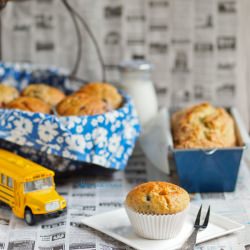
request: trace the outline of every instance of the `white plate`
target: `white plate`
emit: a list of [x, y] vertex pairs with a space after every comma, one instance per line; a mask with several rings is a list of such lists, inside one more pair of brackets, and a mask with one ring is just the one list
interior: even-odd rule
[[[150, 250], [154, 249], [161, 250], [172, 250], [181, 247], [183, 243], [191, 233], [193, 229], [194, 221], [198, 211], [198, 208], [192, 205], [186, 222], [182, 230], [178, 236], [173, 239], [169, 240], [150, 240], [142, 238], [136, 234], [134, 232], [131, 226], [125, 210], [124, 208], [100, 214], [86, 218], [82, 219], [82, 223], [86, 225], [104, 233], [126, 244], [139, 250]], [[208, 226], [205, 230], [198, 233], [197, 243], [199, 243], [215, 238], [228, 234], [235, 232], [244, 228], [244, 225], [240, 224], [229, 219], [225, 217], [212, 213], [210, 215], [210, 221]]]

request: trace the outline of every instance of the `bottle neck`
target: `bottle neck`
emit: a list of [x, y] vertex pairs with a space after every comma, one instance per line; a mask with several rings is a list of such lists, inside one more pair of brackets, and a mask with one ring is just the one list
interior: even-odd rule
[[152, 80], [151, 72], [145, 71], [131, 71], [133, 72], [123, 71], [125, 72], [121, 72], [121, 78], [122, 82], [129, 81], [138, 81], [143, 82], [143, 81], [147, 82], [151, 82]]

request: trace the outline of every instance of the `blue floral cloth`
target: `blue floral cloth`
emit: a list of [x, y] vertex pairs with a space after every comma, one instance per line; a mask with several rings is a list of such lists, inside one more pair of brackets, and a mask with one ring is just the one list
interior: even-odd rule
[[[96, 164], [108, 168], [123, 170], [131, 154], [140, 131], [140, 127], [137, 115], [133, 104], [129, 96], [123, 94], [124, 100], [124, 104], [120, 109], [98, 115], [90, 116], [76, 116], [62, 117], [55, 115], [28, 112], [18, 110], [0, 109], [0, 137], [3, 141], [14, 143], [24, 147], [19, 147], [20, 151], [24, 150], [28, 158], [28, 151], [36, 150], [45, 153], [49, 157], [53, 159], [53, 155], [69, 159], [75, 162], [78, 161]], [[30, 83], [46, 83], [62, 89], [68, 94], [78, 88], [79, 84], [69, 81], [67, 74], [56, 69], [42, 69], [32, 65], [8, 64], [0, 63], [0, 81], [16, 87], [20, 90]], [[53, 166], [53, 170], [57, 168], [57, 166]]]

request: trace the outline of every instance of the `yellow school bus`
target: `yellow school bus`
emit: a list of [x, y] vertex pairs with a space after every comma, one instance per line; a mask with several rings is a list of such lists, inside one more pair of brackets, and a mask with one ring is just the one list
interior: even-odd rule
[[24, 218], [27, 224], [32, 225], [36, 223], [37, 218], [43, 215], [56, 215], [62, 213], [66, 208], [66, 200], [55, 191], [54, 172], [43, 167], [31, 161], [5, 150], [0, 149], [0, 200], [10, 206], [15, 215], [20, 218]]

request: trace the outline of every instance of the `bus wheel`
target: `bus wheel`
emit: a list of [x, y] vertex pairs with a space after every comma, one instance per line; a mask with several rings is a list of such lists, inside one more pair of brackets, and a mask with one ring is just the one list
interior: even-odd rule
[[32, 212], [28, 207], [27, 209], [26, 207], [24, 216], [25, 222], [29, 225], [34, 225], [36, 223], [35, 218], [35, 217]]

